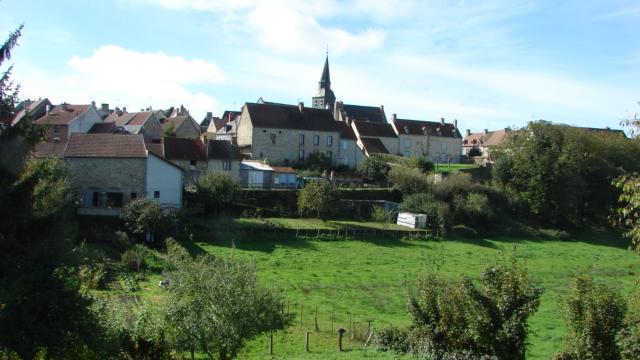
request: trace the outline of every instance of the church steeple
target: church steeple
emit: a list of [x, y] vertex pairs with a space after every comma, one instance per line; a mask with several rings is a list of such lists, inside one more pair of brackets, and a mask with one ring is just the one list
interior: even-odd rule
[[330, 73], [329, 68], [328, 55], [328, 51], [327, 53], [324, 66], [322, 73], [321, 78], [318, 84], [318, 88], [316, 92], [316, 96], [312, 97], [312, 104], [313, 108], [330, 109], [333, 113], [336, 98], [331, 88]]

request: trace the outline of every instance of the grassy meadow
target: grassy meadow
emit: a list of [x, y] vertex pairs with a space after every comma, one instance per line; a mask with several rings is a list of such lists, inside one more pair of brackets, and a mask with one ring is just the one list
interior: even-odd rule
[[[295, 313], [296, 321], [288, 330], [274, 334], [274, 358], [335, 359], [369, 358], [376, 359], [398, 359], [397, 355], [361, 350], [369, 319], [374, 329], [390, 324], [407, 325], [410, 321], [405, 305], [408, 285], [421, 273], [438, 268], [441, 275], [453, 280], [464, 274], [477, 279], [484, 263], [508, 259], [513, 255], [527, 265], [530, 275], [545, 287], [539, 311], [530, 319], [528, 359], [547, 359], [561, 346], [564, 329], [558, 303], [569, 287], [571, 276], [578, 271], [591, 271], [623, 291], [628, 296], [640, 272], [640, 257], [626, 249], [627, 243], [616, 234], [592, 231], [577, 235], [572, 240], [495, 238], [474, 240], [454, 239], [441, 240], [431, 239], [350, 238], [297, 238], [260, 232], [263, 226], [298, 228], [336, 228], [357, 225], [362, 227], [379, 226], [368, 223], [353, 223], [334, 221], [283, 219], [191, 219], [178, 239], [192, 254], [209, 253], [218, 256], [231, 256], [255, 261], [262, 284], [282, 291], [287, 298], [285, 311]], [[135, 301], [158, 305], [163, 302], [164, 292], [157, 285], [162, 275], [157, 271], [149, 274], [134, 294]], [[268, 357], [268, 335], [248, 343], [238, 358], [258, 359]], [[340, 327], [349, 330], [354, 322], [354, 339], [349, 331], [345, 334], [344, 347], [349, 350], [338, 354], [336, 330]], [[304, 331], [310, 331], [310, 354], [304, 354]], [[319, 332], [315, 324], [316, 311]]]

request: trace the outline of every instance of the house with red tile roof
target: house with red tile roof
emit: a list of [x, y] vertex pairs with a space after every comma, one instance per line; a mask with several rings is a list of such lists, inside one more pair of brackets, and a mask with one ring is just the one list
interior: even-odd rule
[[167, 117], [162, 124], [162, 128], [165, 135], [178, 137], [181, 138], [200, 138], [200, 126], [196, 122], [190, 115], [186, 114], [187, 115], [179, 115], [171, 117]]
[[128, 112], [117, 110], [107, 116], [104, 121], [106, 123], [114, 123], [115, 127], [124, 129], [131, 134], [140, 134], [144, 136], [146, 142], [151, 142], [154, 140], [159, 140], [162, 136], [162, 126], [156, 115], [153, 111]]
[[469, 129], [466, 130], [466, 134], [462, 142], [462, 154], [472, 157], [476, 156], [481, 158], [483, 162], [492, 162], [491, 155], [491, 150], [502, 143], [506, 138], [509, 131], [507, 128], [493, 131], [489, 131], [485, 128], [483, 132], [472, 133]]
[[182, 169], [147, 150], [143, 136], [127, 134], [87, 134], [73, 133], [70, 138], [62, 154], [69, 170], [71, 189], [77, 194], [79, 215], [118, 215], [124, 205], [133, 200], [145, 197], [159, 204], [164, 208], [180, 208], [182, 204]]

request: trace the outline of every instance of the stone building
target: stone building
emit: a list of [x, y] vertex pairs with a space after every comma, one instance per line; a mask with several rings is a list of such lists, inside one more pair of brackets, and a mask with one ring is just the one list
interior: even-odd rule
[[240, 181], [241, 155], [237, 146], [226, 140], [208, 140], [207, 145], [207, 170], [211, 172], [215, 171], [219, 171], [227, 173], [233, 177], [236, 181]]
[[187, 115], [179, 115], [171, 117], [167, 117], [162, 124], [162, 129], [167, 133], [176, 137], [185, 138], [200, 138], [200, 126], [196, 122], [190, 115], [186, 114]]
[[171, 137], [164, 137], [160, 143], [146, 144], [149, 152], [174, 164], [182, 169], [183, 173], [183, 181], [185, 185], [194, 185], [198, 179], [207, 169], [207, 149], [201, 139], [194, 139]]
[[501, 129], [493, 131], [489, 131], [485, 128], [483, 132], [473, 133], [467, 129], [464, 139], [462, 141], [462, 154], [472, 157], [479, 157], [484, 162], [491, 162], [491, 150], [502, 143], [505, 139], [508, 131], [507, 129]]
[[460, 133], [457, 128], [457, 119], [452, 123], [446, 123], [444, 118], [441, 118], [439, 122], [417, 120], [399, 119], [394, 113], [392, 116], [392, 123], [398, 135], [398, 153], [405, 157], [414, 157], [423, 156], [427, 157], [434, 162], [449, 162], [458, 163], [460, 159], [462, 138]]
[[268, 103], [261, 104], [255, 103], [245, 103], [237, 130], [237, 143], [246, 158], [256, 160], [266, 160], [270, 163], [287, 166], [298, 163], [303, 163], [311, 153], [317, 151], [325, 154], [334, 165], [336, 157], [339, 152], [341, 129], [334, 119], [330, 110], [304, 107], [304, 103], [299, 103], [298, 106], [292, 105]]
[[146, 197], [166, 208], [180, 208], [182, 203], [182, 169], [148, 152], [142, 135], [100, 134], [76, 134], [71, 135], [64, 153], [64, 160], [69, 170], [71, 189], [77, 194], [79, 215], [117, 215], [123, 206], [134, 199]]
[[117, 110], [110, 114], [104, 119], [104, 124], [113, 123], [116, 128], [121, 128], [131, 134], [138, 135], [143, 135], [146, 142], [151, 142], [155, 140], [159, 140], [162, 136], [162, 126], [159, 120], [153, 111], [144, 111], [131, 113], [117, 109]]

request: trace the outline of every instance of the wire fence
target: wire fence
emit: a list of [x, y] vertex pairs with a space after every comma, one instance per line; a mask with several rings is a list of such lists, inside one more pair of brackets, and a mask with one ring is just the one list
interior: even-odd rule
[[416, 239], [423, 238], [429, 238], [438, 235], [430, 229], [409, 229], [405, 230], [389, 229], [348, 228], [340, 229], [302, 228], [282, 228], [276, 227], [272, 228], [267, 227], [263, 228], [243, 229], [244, 235], [274, 235], [302, 237], [320, 237], [343, 238], [348, 239], [352, 238], [373, 237], [390, 237], [394, 238], [401, 237], [412, 238]]

